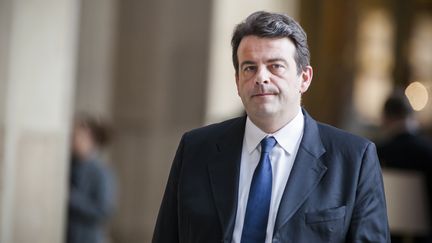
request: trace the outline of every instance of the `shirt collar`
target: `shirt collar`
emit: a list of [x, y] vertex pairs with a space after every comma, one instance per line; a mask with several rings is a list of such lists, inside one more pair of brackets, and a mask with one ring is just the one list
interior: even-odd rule
[[291, 155], [295, 152], [296, 145], [301, 138], [303, 134], [304, 122], [304, 116], [299, 108], [297, 115], [289, 122], [283, 127], [276, 132], [272, 134], [268, 134], [263, 131], [259, 128], [247, 117], [245, 129], [245, 143], [248, 153], [252, 153], [257, 147], [259, 151], [260, 149], [259, 143], [260, 145], [261, 140], [267, 136], [273, 136], [276, 140], [279, 146], [281, 146], [285, 151]]

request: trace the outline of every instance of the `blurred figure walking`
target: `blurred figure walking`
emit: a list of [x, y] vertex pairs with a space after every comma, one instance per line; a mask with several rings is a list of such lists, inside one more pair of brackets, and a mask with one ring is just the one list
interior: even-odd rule
[[[418, 171], [425, 175], [426, 185], [429, 201], [429, 211], [432, 212], [432, 146], [432, 142], [425, 137], [421, 135], [418, 122], [415, 117], [414, 112], [408, 100], [402, 91], [395, 91], [387, 100], [384, 105], [383, 112], [383, 124], [384, 134], [386, 138], [383, 142], [377, 144], [377, 149], [378, 155], [384, 167], [405, 170]], [[429, 228], [429, 235], [423, 236], [418, 236], [412, 235], [411, 243], [432, 243], [432, 230]], [[392, 234], [392, 242], [397, 243], [406, 242], [406, 236], [396, 234]], [[431, 213], [428, 218], [432, 219]], [[411, 206], [416, 208], [416, 205]]]
[[432, 168], [432, 142], [426, 138], [420, 135], [418, 122], [415, 118], [413, 110], [408, 100], [402, 92], [395, 92], [386, 100], [383, 111], [383, 126], [387, 139], [382, 143], [377, 145], [378, 154], [381, 162], [386, 166], [394, 168], [418, 170], [423, 171], [430, 171]]
[[70, 187], [68, 207], [67, 243], [106, 243], [104, 226], [107, 220], [113, 211], [115, 202], [115, 183], [113, 175], [111, 171], [101, 159], [100, 149], [107, 145], [109, 141], [109, 133], [107, 128], [101, 121], [89, 116], [81, 116], [76, 119], [73, 130], [72, 139], [72, 146], [70, 176]]

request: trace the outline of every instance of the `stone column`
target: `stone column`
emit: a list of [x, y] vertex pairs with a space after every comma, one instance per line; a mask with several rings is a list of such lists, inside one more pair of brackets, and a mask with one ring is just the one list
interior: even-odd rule
[[115, 51], [116, 17], [117, 0], [93, 0], [91, 1], [81, 1], [80, 24], [79, 28], [80, 32], [78, 48], [78, 53], [75, 107], [75, 111], [88, 113], [105, 118], [111, 118], [112, 98], [113, 64], [113, 60]]
[[79, 1], [69, 0], [5, 0], [0, 2], [0, 94], [0, 243], [58, 243], [63, 242], [67, 180], [70, 117], [71, 113], [74, 82], [76, 45]]
[[150, 242], [161, 200], [174, 154], [182, 133], [192, 128], [202, 125], [204, 119], [210, 21], [211, 1], [193, 0], [178, 1], [174, 0], [151, 0], [147, 1], [118, 1], [118, 25], [114, 68], [115, 72], [113, 91], [113, 117], [115, 137], [111, 153], [112, 162], [117, 174], [119, 186], [119, 205], [113, 224], [113, 239], [117, 242], [126, 242], [131, 243]]
[[310, 89], [303, 95], [303, 104], [311, 115], [316, 119], [333, 125], [340, 126], [345, 118], [344, 114], [350, 115], [349, 119], [355, 115], [350, 114], [351, 104], [350, 102], [352, 94], [353, 75], [355, 67], [355, 45], [358, 15], [357, 17], [358, 0], [334, 0], [326, 1], [304, 0], [301, 7], [301, 14], [302, 26], [305, 30], [308, 36], [308, 42], [311, 54], [311, 64], [314, 70], [314, 76]]
[[[5, 124], [6, 92], [6, 74], [8, 54], [10, 54], [5, 50], [8, 50], [9, 42], [10, 25], [11, 21], [10, 16], [10, 12], [11, 6], [10, 1], [0, 1], [0, 51], [0, 71], [0, 219], [2, 219], [3, 214], [2, 205], [5, 189], [6, 191], [4, 180], [3, 182], [4, 175], [3, 171], [4, 165], [4, 141], [5, 137], [4, 128]], [[2, 233], [0, 230], [0, 234]]]

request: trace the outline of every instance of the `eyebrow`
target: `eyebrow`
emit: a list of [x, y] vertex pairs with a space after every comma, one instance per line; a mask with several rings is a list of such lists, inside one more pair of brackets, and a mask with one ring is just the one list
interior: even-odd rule
[[286, 60], [282, 58], [273, 58], [266, 61], [266, 63], [283, 62], [287, 67], [288, 64]]
[[[283, 62], [286, 66], [288, 66], [288, 62], [283, 58], [273, 58], [266, 60], [266, 63]], [[241, 69], [246, 65], [256, 65], [256, 62], [250, 61], [251, 60], [246, 60], [241, 63], [240, 68]]]

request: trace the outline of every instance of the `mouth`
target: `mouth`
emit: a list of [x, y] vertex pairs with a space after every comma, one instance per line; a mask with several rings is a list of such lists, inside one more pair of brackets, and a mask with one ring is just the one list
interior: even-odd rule
[[258, 94], [253, 94], [252, 97], [260, 97], [273, 96], [277, 94], [275, 93], [260, 93]]

